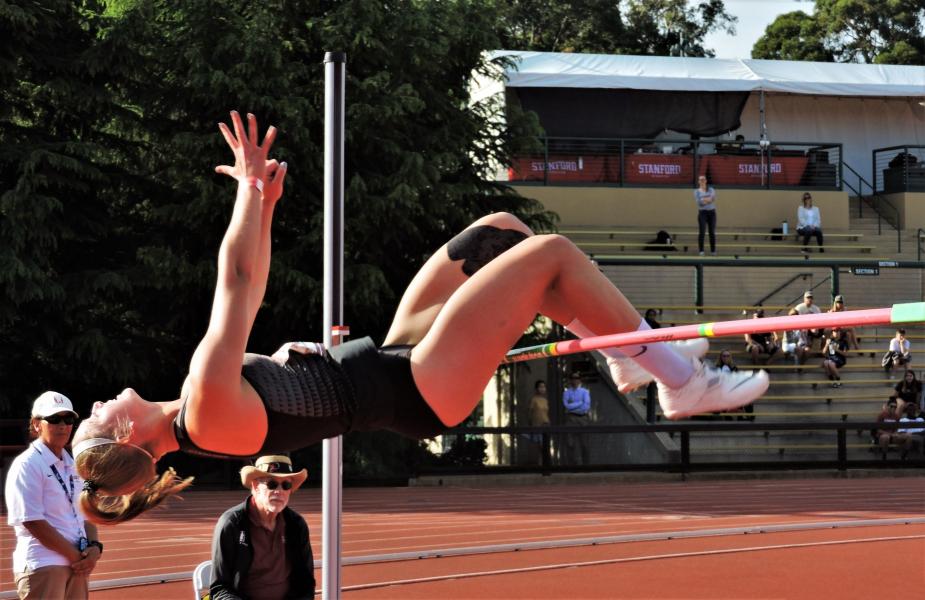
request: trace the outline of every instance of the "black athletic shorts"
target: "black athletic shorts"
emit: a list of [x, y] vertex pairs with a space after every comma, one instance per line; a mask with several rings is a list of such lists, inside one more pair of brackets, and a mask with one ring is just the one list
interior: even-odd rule
[[342, 366], [353, 386], [356, 394], [357, 404], [352, 423], [351, 430], [368, 430], [387, 429], [414, 439], [424, 439], [433, 437], [448, 429], [433, 411], [418, 390], [413, 379], [410, 360], [411, 346], [388, 346], [378, 349], [369, 337], [349, 341], [329, 349], [330, 356]]

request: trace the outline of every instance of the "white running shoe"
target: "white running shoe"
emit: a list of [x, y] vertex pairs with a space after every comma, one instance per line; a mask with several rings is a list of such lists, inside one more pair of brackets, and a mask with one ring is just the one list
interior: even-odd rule
[[677, 419], [708, 412], [727, 412], [748, 404], [760, 397], [769, 387], [769, 377], [765, 370], [753, 371], [724, 372], [709, 366], [698, 360], [694, 363], [695, 373], [682, 387], [675, 389], [670, 388], [658, 381], [659, 400], [665, 416], [670, 419]]
[[[612, 378], [621, 393], [626, 394], [653, 381], [655, 377], [631, 358], [619, 358], [607, 357], [606, 361]], [[709, 347], [709, 341], [705, 338], [696, 338], [668, 343], [669, 346], [682, 356], [689, 358], [700, 358], [705, 355]]]

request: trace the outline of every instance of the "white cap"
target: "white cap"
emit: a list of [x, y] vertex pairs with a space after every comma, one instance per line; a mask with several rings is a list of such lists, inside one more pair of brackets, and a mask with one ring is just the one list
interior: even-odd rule
[[70, 412], [76, 417], [80, 416], [74, 410], [71, 402], [67, 397], [60, 393], [52, 391], [46, 391], [37, 398], [32, 406], [32, 417], [46, 417], [63, 412]]

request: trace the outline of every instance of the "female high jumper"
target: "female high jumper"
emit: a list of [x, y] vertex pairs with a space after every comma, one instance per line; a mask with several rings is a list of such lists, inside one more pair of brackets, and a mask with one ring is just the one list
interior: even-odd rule
[[[284, 362], [244, 351], [267, 284], [273, 209], [282, 192], [288, 166], [266, 158], [277, 131], [271, 126], [260, 144], [255, 116], [248, 115], [247, 129], [236, 111], [231, 113], [233, 132], [223, 123], [218, 127], [234, 154], [234, 166], [218, 166], [215, 171], [239, 180], [234, 210], [219, 252], [216, 289], [208, 328], [194, 354], [178, 400], [150, 403], [129, 387], [109, 402], [97, 402], [74, 436], [74, 455], [79, 473], [87, 481], [80, 498], [86, 517], [95, 523], [118, 523], [134, 517], [191, 484], [170, 470], [157, 477], [154, 463], [167, 453], [179, 450], [210, 456], [243, 458], [298, 449], [353, 430], [387, 429], [418, 439], [432, 437], [464, 420], [478, 403], [485, 387], [507, 352], [539, 313], [561, 322], [580, 337], [648, 328], [631, 304], [575, 245], [560, 235], [535, 235], [513, 215], [498, 213], [481, 218], [438, 250], [424, 265], [405, 292], [383, 346], [378, 348], [366, 337], [325, 350], [306, 354], [306, 345], [290, 344]], [[700, 362], [705, 343], [677, 347], [658, 343], [607, 351], [612, 374], [620, 389], [632, 389], [654, 379], [658, 382], [660, 401], [667, 418], [678, 418], [696, 413], [731, 410], [752, 402], [768, 388], [767, 373], [722, 373]]]

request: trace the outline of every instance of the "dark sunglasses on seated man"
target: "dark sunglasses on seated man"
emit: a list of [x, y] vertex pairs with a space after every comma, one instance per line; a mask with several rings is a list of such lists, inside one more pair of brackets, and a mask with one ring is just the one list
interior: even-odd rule
[[292, 489], [292, 483], [289, 481], [285, 481], [279, 482], [273, 479], [262, 482], [269, 490], [276, 490], [278, 486], [287, 491]]
[[78, 418], [74, 416], [69, 414], [67, 415], [53, 415], [41, 418], [43, 420], [53, 425], [57, 425], [63, 423], [66, 425], [74, 425]]

